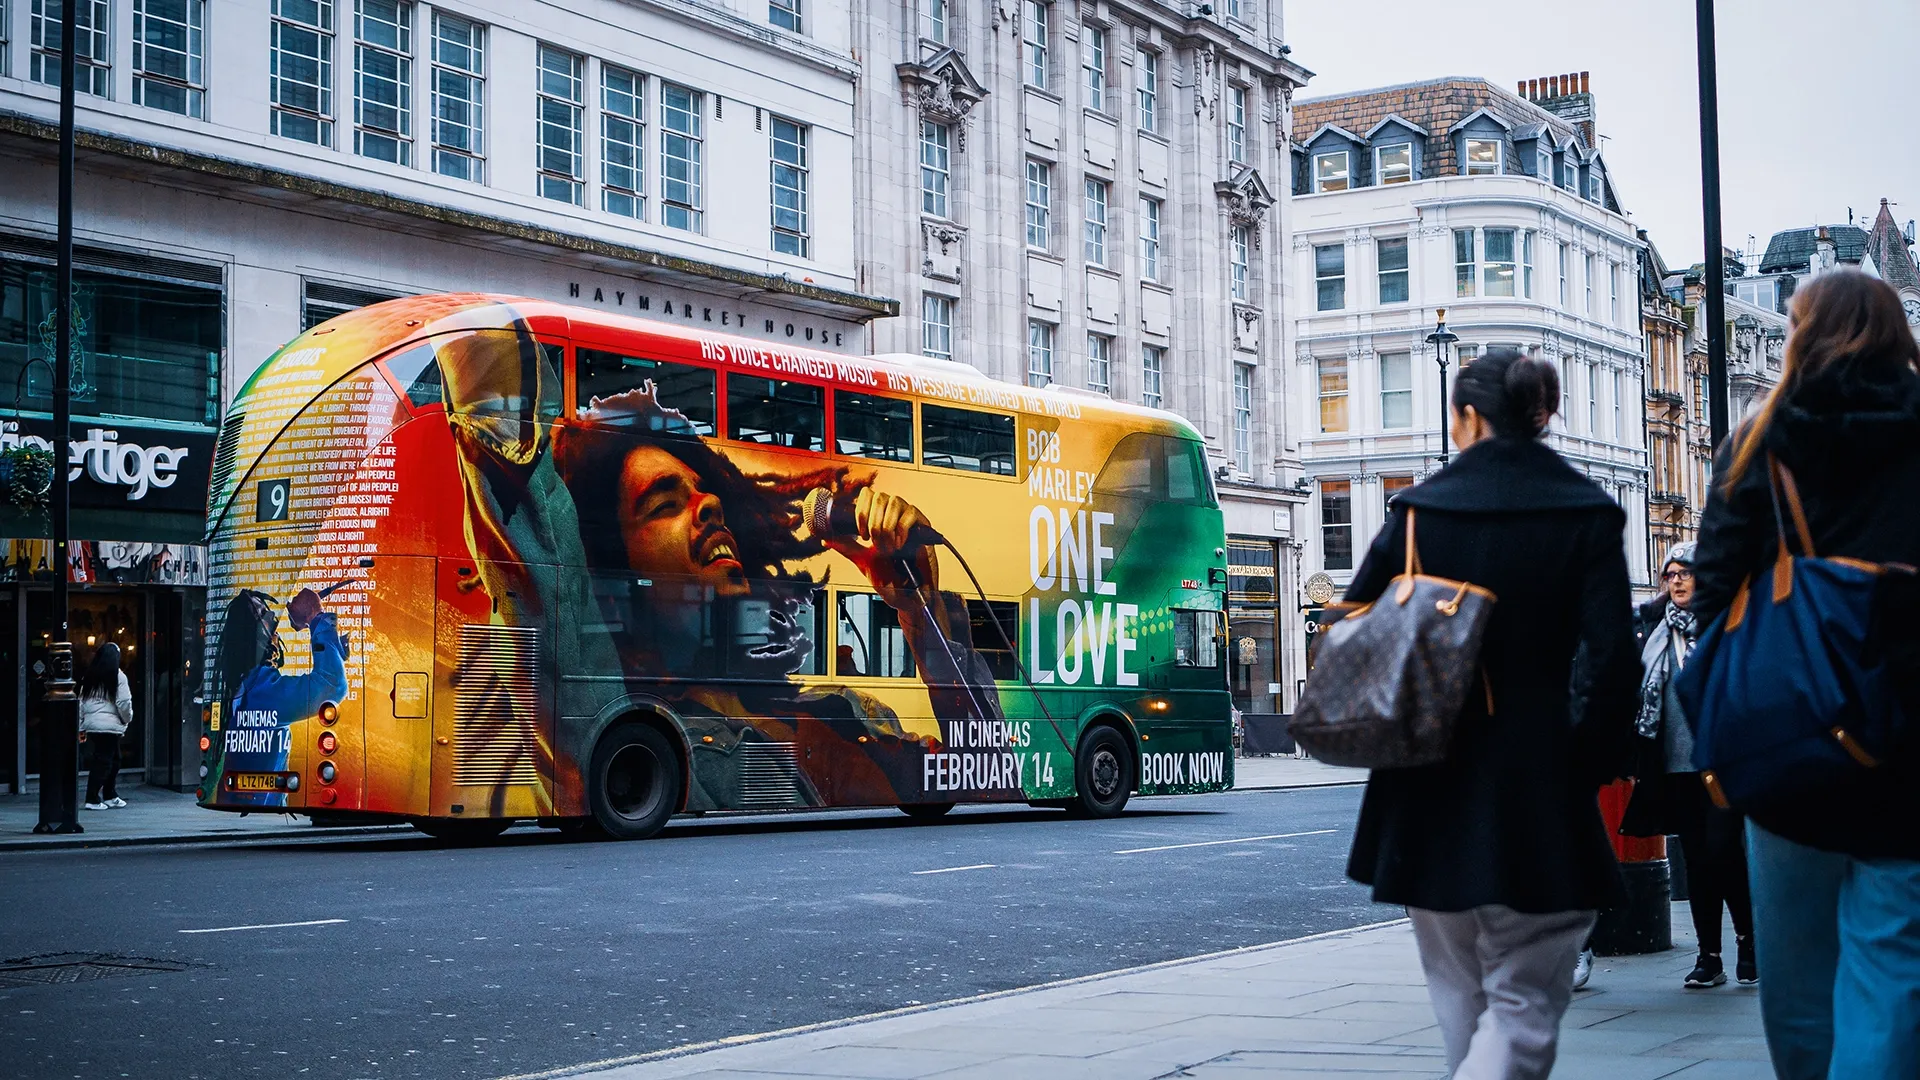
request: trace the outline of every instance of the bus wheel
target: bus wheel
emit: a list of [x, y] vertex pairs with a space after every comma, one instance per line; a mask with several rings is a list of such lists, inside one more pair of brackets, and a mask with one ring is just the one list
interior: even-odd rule
[[616, 839], [646, 839], [658, 833], [679, 806], [684, 779], [675, 748], [664, 733], [646, 724], [631, 723], [617, 726], [602, 737], [594, 753], [588, 779], [588, 803], [594, 818], [607, 834]]
[[447, 844], [458, 846], [484, 844], [500, 836], [511, 826], [512, 821], [501, 819], [475, 819], [469, 820], [438, 818], [417, 818], [410, 821], [414, 828], [428, 836]]
[[1090, 818], [1110, 818], [1120, 814], [1129, 798], [1133, 783], [1133, 762], [1131, 753], [1123, 736], [1111, 726], [1102, 725], [1093, 729], [1083, 739], [1075, 756], [1075, 796], [1068, 808], [1075, 816]]
[[925, 803], [903, 804], [898, 808], [916, 822], [926, 823], [935, 821], [947, 815], [955, 806], [951, 801], [942, 803]]

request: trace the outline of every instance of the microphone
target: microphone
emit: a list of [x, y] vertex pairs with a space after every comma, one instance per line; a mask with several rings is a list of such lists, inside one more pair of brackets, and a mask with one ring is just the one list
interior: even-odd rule
[[[803, 499], [801, 517], [803, 530], [810, 538], [822, 540], [837, 539], [868, 539], [859, 528], [855, 505], [857, 493], [840, 493], [823, 486], [812, 489]], [[941, 545], [946, 543], [945, 538], [930, 526], [917, 523], [910, 531], [909, 540], [922, 545]]]

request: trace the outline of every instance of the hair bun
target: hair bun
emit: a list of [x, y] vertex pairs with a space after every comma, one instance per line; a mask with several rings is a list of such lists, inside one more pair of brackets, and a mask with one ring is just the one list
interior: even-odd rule
[[1552, 364], [1524, 355], [1509, 346], [1493, 349], [1469, 362], [1462, 370], [1452, 396], [1452, 408], [1463, 412], [1469, 406], [1487, 420], [1499, 437], [1537, 438], [1557, 408], [1560, 396], [1559, 374]]

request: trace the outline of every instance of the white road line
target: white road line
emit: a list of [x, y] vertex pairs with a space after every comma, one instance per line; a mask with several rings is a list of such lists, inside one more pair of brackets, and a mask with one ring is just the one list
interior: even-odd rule
[[348, 919], [335, 918], [273, 924], [261, 924], [198, 929], [183, 929], [176, 932], [184, 934], [203, 934], [229, 932], [289, 928], [338, 924], [347, 923]]
[[910, 872], [915, 875], [927, 875], [996, 868], [996, 864], [977, 864], [973, 865], [916, 871]]
[[1136, 854], [1188, 848], [1234, 844], [1328, 834], [1335, 832], [1334, 828], [1310, 831], [1201, 842], [1168, 845], [1116, 851], [1112, 854]]

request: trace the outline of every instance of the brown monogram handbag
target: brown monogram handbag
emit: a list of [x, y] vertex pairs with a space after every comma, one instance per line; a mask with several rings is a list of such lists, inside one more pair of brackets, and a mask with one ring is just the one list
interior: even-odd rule
[[[1496, 596], [1474, 584], [1423, 575], [1415, 541], [1415, 508], [1407, 507], [1405, 569], [1378, 600], [1354, 610], [1319, 633], [1313, 667], [1289, 730], [1299, 745], [1317, 759], [1335, 765], [1384, 769], [1437, 764], [1448, 755], [1456, 720], [1478, 673], [1481, 645]], [[1490, 685], [1479, 675], [1490, 715], [1494, 709]]]

